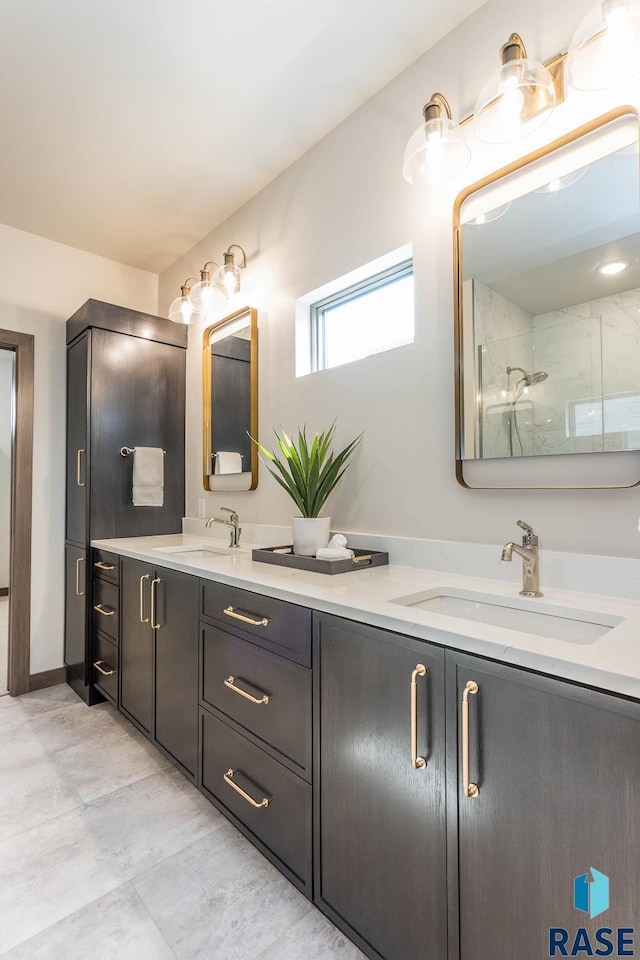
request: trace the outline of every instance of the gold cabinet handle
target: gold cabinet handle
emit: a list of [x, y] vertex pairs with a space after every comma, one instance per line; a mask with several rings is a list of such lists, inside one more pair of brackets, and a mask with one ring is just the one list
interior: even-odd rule
[[269, 619], [265, 617], [256, 619], [256, 618], [241, 612], [235, 610], [233, 606], [230, 605], [225, 608], [223, 612], [228, 616], [249, 624], [259, 626], [267, 626], [269, 623]]
[[150, 579], [150, 574], [146, 574], [140, 577], [139, 600], [139, 618], [141, 623], [150, 623], [150, 617], [144, 617], [144, 581]]
[[474, 681], [469, 680], [466, 684], [463, 692], [462, 701], [462, 757], [463, 779], [463, 793], [466, 798], [476, 798], [479, 794], [479, 787], [475, 784], [470, 782], [469, 737], [469, 705], [468, 698], [470, 694], [477, 694], [479, 690], [478, 684]]
[[250, 701], [251, 703], [258, 704], [267, 704], [270, 702], [270, 698], [266, 693], [260, 698], [256, 698], [246, 691], [237, 686], [234, 676], [230, 676], [224, 680], [224, 686]]
[[76, 561], [76, 594], [79, 598], [85, 595], [84, 590], [80, 590], [80, 579], [79, 568], [81, 563], [85, 563], [85, 557], [79, 557]]
[[106, 608], [101, 604], [96, 604], [93, 608], [95, 611], [106, 617], [110, 617], [115, 615], [115, 610]]
[[76, 468], [77, 474], [76, 478], [77, 486], [82, 487], [86, 487], [86, 482], [81, 479], [81, 458], [84, 453], [86, 456], [86, 448], [82, 448], [77, 450], [77, 459]]
[[94, 566], [102, 570], [111, 571], [115, 569], [115, 564], [107, 564], [102, 561], [94, 562]]
[[270, 803], [269, 799], [265, 797], [260, 801], [255, 800], [232, 780], [235, 772], [233, 769], [229, 769], [223, 776], [224, 782], [231, 787], [254, 808], [264, 808], [268, 807]]
[[427, 669], [424, 664], [418, 663], [412, 673], [410, 687], [411, 738], [411, 761], [414, 769], [421, 769], [426, 767], [427, 763], [426, 758], [418, 755], [417, 750], [417, 738], [418, 734], [417, 725], [417, 677], [427, 677]]
[[157, 604], [156, 585], [162, 582], [161, 578], [155, 578], [151, 581], [150, 600], [151, 627], [154, 629], [160, 629], [161, 625], [157, 620]]
[[110, 668], [105, 670], [101, 665], [107, 662], [100, 660], [93, 664], [94, 668], [96, 668], [101, 675], [106, 676], [111, 676], [115, 673], [114, 669], [109, 667], [108, 663], [106, 666]]

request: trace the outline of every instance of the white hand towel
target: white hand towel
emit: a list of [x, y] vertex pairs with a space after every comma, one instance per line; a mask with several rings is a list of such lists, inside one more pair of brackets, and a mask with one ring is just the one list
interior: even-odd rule
[[162, 507], [164, 503], [164, 454], [162, 448], [136, 447], [134, 451], [133, 480], [133, 505], [138, 506], [157, 506]]
[[351, 559], [354, 557], [354, 552], [349, 549], [341, 547], [328, 547], [324, 548], [319, 548], [316, 554], [316, 558], [326, 560]]
[[209, 489], [212, 491], [222, 491], [226, 492], [233, 491], [247, 491], [251, 489], [252, 479], [252, 474], [250, 471], [236, 474], [225, 475], [209, 474]]
[[214, 474], [220, 475], [223, 474], [238, 474], [242, 473], [242, 457], [240, 453], [227, 451], [219, 451], [214, 456]]

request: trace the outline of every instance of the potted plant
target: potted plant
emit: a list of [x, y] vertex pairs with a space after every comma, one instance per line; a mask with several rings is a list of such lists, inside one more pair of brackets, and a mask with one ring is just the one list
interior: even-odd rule
[[292, 526], [294, 554], [314, 557], [318, 549], [327, 545], [330, 534], [330, 517], [321, 517], [320, 513], [328, 497], [335, 488], [346, 470], [352, 453], [361, 440], [362, 434], [335, 455], [330, 449], [335, 427], [335, 421], [330, 428], [314, 435], [311, 442], [307, 441], [306, 428], [298, 429], [297, 441], [290, 439], [284, 430], [275, 432], [281, 457], [269, 450], [253, 438], [251, 438], [267, 461], [265, 465], [271, 474], [290, 496], [300, 511], [301, 516], [292, 518]]

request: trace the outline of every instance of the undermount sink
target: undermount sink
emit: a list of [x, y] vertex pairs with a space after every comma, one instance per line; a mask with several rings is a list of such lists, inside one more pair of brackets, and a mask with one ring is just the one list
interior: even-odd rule
[[584, 645], [592, 644], [624, 620], [620, 617], [594, 612], [563, 607], [534, 600], [522, 600], [490, 595], [454, 588], [440, 587], [409, 596], [393, 599], [393, 603], [456, 618]]
[[188, 545], [183, 545], [153, 548], [155, 552], [164, 553], [170, 555], [178, 555], [188, 560], [194, 560], [207, 559], [213, 556], [220, 556], [227, 557], [232, 556], [240, 552], [239, 548], [216, 548], [208, 544], [192, 544]]

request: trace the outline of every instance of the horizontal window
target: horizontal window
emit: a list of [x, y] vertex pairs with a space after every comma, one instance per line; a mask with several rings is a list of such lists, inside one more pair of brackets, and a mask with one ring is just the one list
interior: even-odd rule
[[414, 341], [414, 282], [412, 260], [404, 261], [309, 304], [309, 332], [310, 360], [308, 371], [314, 372], [337, 367]]

